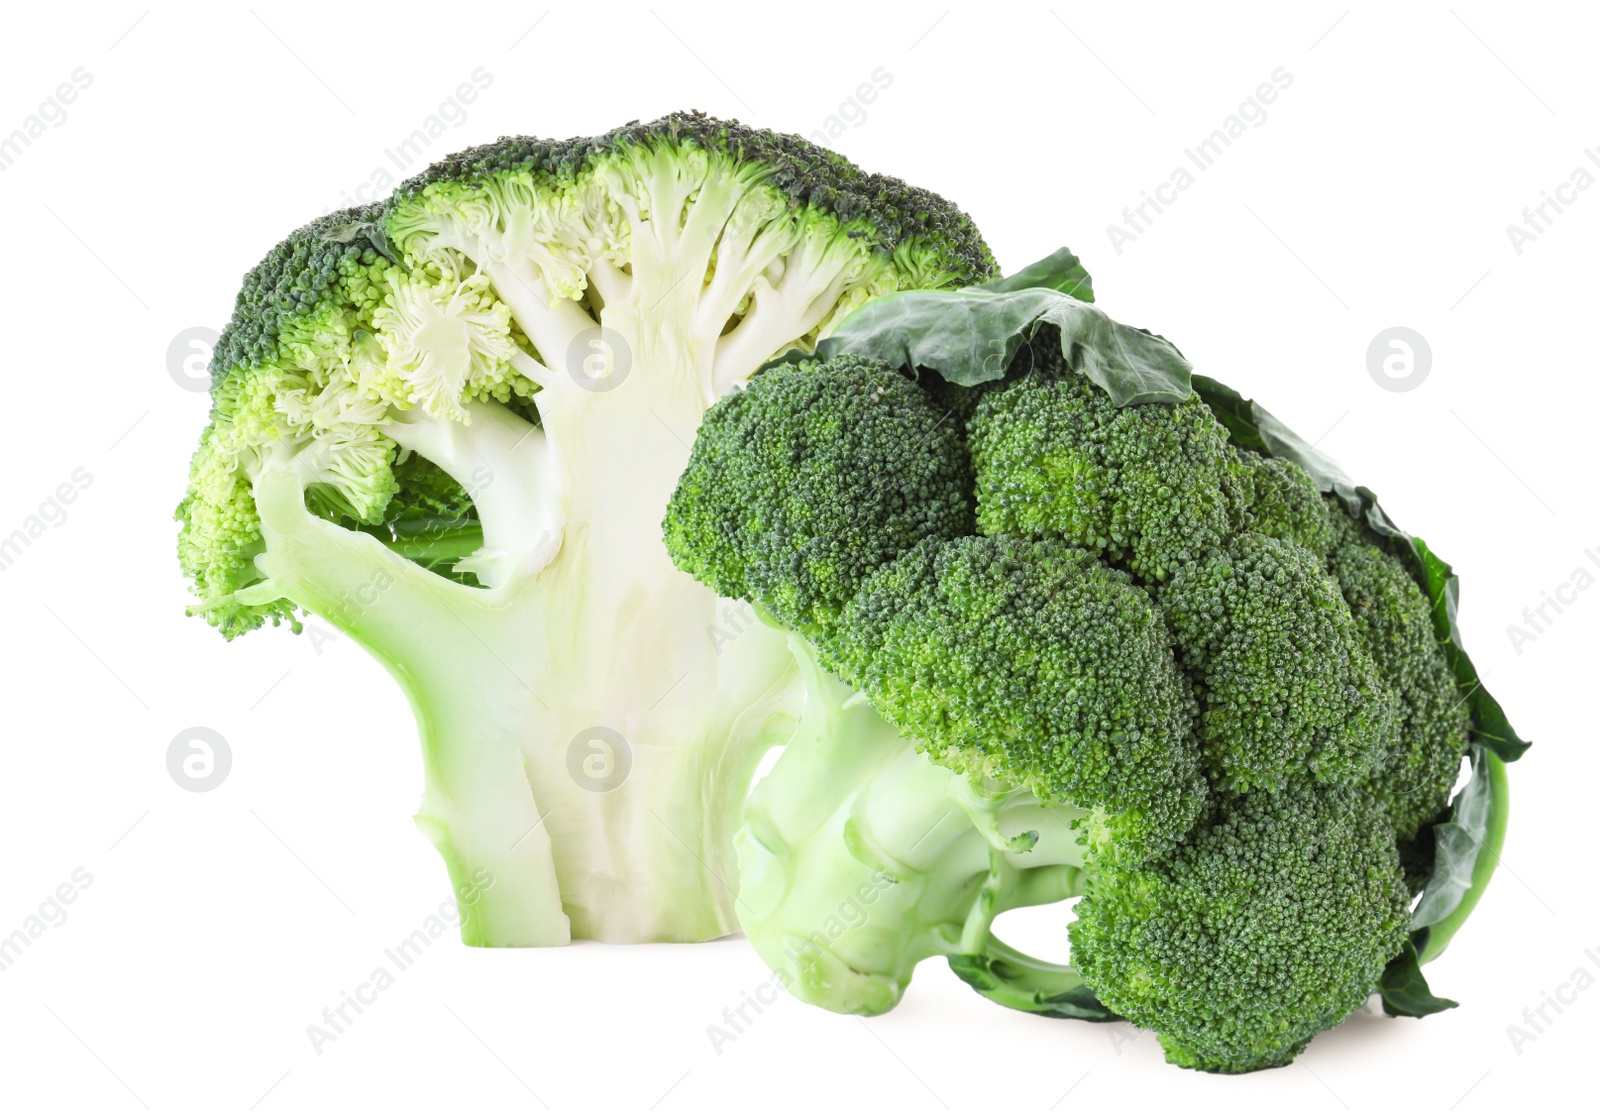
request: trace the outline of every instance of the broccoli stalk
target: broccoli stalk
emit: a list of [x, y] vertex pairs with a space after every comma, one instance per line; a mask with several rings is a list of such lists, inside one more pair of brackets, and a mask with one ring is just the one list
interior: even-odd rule
[[[387, 203], [322, 219], [293, 235], [248, 276], [213, 363], [214, 407], [181, 508], [180, 556], [201, 600], [195, 610], [230, 636], [309, 610], [355, 638], [390, 670], [411, 702], [423, 742], [427, 786], [418, 823], [441, 851], [464, 904], [463, 940], [478, 945], [553, 945], [575, 937], [612, 941], [703, 941], [734, 929], [732, 833], [756, 762], [793, 727], [800, 701], [795, 664], [781, 635], [752, 626], [730, 644], [722, 627], [731, 604], [673, 567], [657, 526], [705, 408], [789, 346], [811, 347], [845, 311], [883, 291], [968, 284], [993, 272], [992, 259], [964, 215], [933, 195], [856, 168], [802, 141], [689, 114], [568, 143], [514, 138], [454, 156], [401, 187]], [[420, 517], [450, 508], [456, 520]]]
[[920, 752], [876, 711], [867, 697], [825, 669], [809, 641], [790, 636], [803, 672], [807, 700], [799, 727], [771, 772], [754, 789], [736, 842], [742, 874], [738, 913], [751, 944], [792, 994], [839, 1013], [880, 1014], [897, 1005], [919, 960], [949, 955], [972, 983], [981, 972], [999, 1002], [1028, 1001], [1035, 1010], [1078, 1007], [1084, 1017], [1107, 1017], [1072, 970], [1030, 961], [995, 938], [989, 925], [1004, 910], [1064, 900], [1079, 893], [1085, 850], [1067, 821], [1082, 814], [1067, 806], [1044, 806], [1026, 789], [982, 788]]

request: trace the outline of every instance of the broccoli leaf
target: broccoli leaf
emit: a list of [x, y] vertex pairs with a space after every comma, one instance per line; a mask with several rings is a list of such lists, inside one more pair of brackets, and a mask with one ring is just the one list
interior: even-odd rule
[[[816, 347], [816, 356], [826, 359], [844, 353], [876, 359], [909, 369], [928, 368], [956, 385], [971, 386], [999, 379], [1044, 323], [1059, 327], [1062, 352], [1070, 367], [1104, 389], [1118, 406], [1160, 402], [1177, 403], [1191, 397], [1191, 367], [1181, 353], [1161, 336], [1117, 322], [1093, 304], [1090, 279], [1075, 256], [1063, 249], [1003, 280], [958, 291], [901, 292], [874, 299], [843, 319]], [[795, 349], [776, 360], [790, 363], [808, 356]]]
[[1065, 247], [1013, 274], [973, 286], [977, 289], [1005, 293], [1030, 288], [1052, 289], [1087, 303], [1094, 303], [1091, 277], [1077, 256]]
[[1421, 971], [1419, 958], [1415, 945], [1409, 941], [1404, 950], [1390, 962], [1379, 982], [1378, 990], [1385, 1014], [1396, 1017], [1422, 1017], [1459, 1006], [1457, 1002], [1432, 993]]
[[[1195, 392], [1203, 399], [1224, 426], [1235, 443], [1272, 457], [1288, 459], [1305, 470], [1324, 492], [1335, 492], [1349, 505], [1358, 493], [1355, 485], [1333, 460], [1307, 443], [1259, 404], [1242, 396], [1231, 388], [1209, 377], [1195, 375], [1192, 380]], [[1352, 514], [1358, 512], [1357, 506], [1350, 506]]]
[[1457, 681], [1470, 708], [1475, 733], [1502, 761], [1510, 762], [1518, 760], [1531, 744], [1516, 734], [1501, 706], [1484, 687], [1471, 660], [1462, 647], [1457, 618], [1459, 607], [1459, 581], [1449, 564], [1432, 552], [1421, 538], [1403, 535], [1417, 560], [1424, 589], [1433, 607], [1435, 633], [1444, 647]]
[[1440, 955], [1479, 901], [1499, 863], [1505, 835], [1509, 804], [1504, 760], [1475, 741], [1471, 753], [1473, 769], [1471, 778], [1452, 803], [1450, 820], [1435, 826], [1436, 854], [1434, 871], [1413, 914], [1412, 926], [1424, 963]]

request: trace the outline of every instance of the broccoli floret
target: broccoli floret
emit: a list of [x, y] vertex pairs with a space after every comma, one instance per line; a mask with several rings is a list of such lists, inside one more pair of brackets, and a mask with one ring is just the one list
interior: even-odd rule
[[1173, 658], [1170, 635], [1148, 596], [1127, 574], [1108, 568], [1087, 552], [1057, 541], [1033, 542], [1004, 537], [968, 537], [952, 542], [926, 541], [870, 578], [840, 617], [837, 637], [824, 648], [843, 678], [863, 690], [888, 719], [928, 748], [946, 766], [984, 780], [1029, 787], [1041, 800], [1093, 808], [1085, 831], [1106, 857], [1136, 860], [1167, 850], [1187, 832], [1205, 799], [1193, 729], [1194, 699]]
[[1242, 468], [1240, 472], [1245, 501], [1240, 520], [1241, 529], [1294, 543], [1317, 556], [1323, 556], [1331, 541], [1333, 530], [1328, 509], [1315, 481], [1298, 465], [1286, 459], [1263, 456], [1249, 449], [1235, 448]]
[[1185, 667], [1193, 674], [1201, 700], [1200, 740], [1213, 787], [1221, 789], [1276, 789], [1308, 771], [1324, 783], [1352, 782], [1368, 774], [1395, 738], [1396, 700], [1378, 674], [1335, 583], [1327, 575], [1317, 557], [1297, 545], [1246, 532], [1226, 552], [1216, 551], [1201, 562], [1182, 565], [1161, 589], [1160, 600]]
[[1208, 819], [1176, 853], [1147, 867], [1091, 869], [1091, 883], [1070, 928], [1073, 963], [1106, 1005], [1156, 1033], [1169, 1061], [1191, 1068], [1234, 1073], [1286, 1064], [1320, 1031], [1332, 1026], [1365, 1001], [1406, 938], [1407, 899], [1396, 854], [1377, 803], [1355, 789], [1298, 784], [1281, 790], [1221, 795]]
[[1358, 634], [1386, 687], [1398, 698], [1398, 730], [1365, 786], [1385, 807], [1399, 839], [1410, 840], [1444, 810], [1468, 746], [1470, 731], [1468, 712], [1444, 652], [1434, 634], [1430, 603], [1404, 563], [1371, 539], [1376, 537], [1335, 507], [1336, 542], [1327, 555], [1327, 565], [1349, 607]]
[[705, 409], [792, 346], [809, 350], [847, 314], [872, 298], [908, 288], [955, 288], [988, 280], [995, 263], [970, 219], [946, 201], [796, 138], [688, 113], [565, 142], [515, 136], [443, 160], [381, 202], [333, 214], [298, 229], [246, 276], [212, 359], [213, 410], [180, 508], [179, 555], [201, 615], [231, 637], [313, 611], [367, 647], [402, 683], [424, 735], [427, 789], [418, 823], [440, 849], [462, 901], [462, 939], [484, 945], [558, 945], [575, 936], [613, 941], [706, 940], [734, 929], [732, 834], [757, 761], [799, 718], [796, 662], [781, 634], [728, 616], [729, 605], [675, 568], [660, 541], [659, 523]]
[[959, 431], [916, 385], [891, 366], [844, 356], [825, 363], [812, 361], [774, 367], [709, 409], [664, 519], [666, 550], [679, 567], [723, 595], [756, 602], [784, 625], [814, 638], [830, 629], [839, 611], [873, 572], [925, 538], [950, 539], [973, 531], [971, 470]]
[[1035, 369], [983, 395], [968, 426], [977, 485], [979, 528], [986, 535], [1009, 534], [1028, 538], [1055, 537], [1106, 556], [1144, 580], [1163, 580], [1177, 566], [1229, 541], [1242, 498], [1239, 461], [1228, 446], [1226, 431], [1197, 397], [1178, 404], [1148, 404], [1118, 409], [1104, 390], [1067, 368], [1058, 348], [1046, 342], [1033, 348]]

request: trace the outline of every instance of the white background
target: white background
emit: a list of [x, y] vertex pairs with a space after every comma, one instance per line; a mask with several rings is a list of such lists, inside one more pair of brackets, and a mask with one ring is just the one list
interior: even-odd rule
[[[1506, 1028], [1581, 967], [1600, 979], [1600, 925], [1593, 870], [1597, 588], [1517, 650], [1506, 629], [1581, 566], [1600, 575], [1600, 519], [1594, 512], [1597, 188], [1516, 253], [1506, 231], [1600, 146], [1593, 57], [1596, 28], [1576, 7], [1277, 5], [1201, 12], [1147, 2], [1126, 6], [902, 8], [866, 4], [622, 9], [603, 6], [377, 5], [10, 7], [0, 39], [0, 136], [82, 66], [93, 83], [0, 177], [7, 222], [0, 278], [7, 422], [0, 444], [0, 537], [81, 467], [93, 483], [0, 579], [5, 708], [0, 786], [0, 937], [81, 867], [94, 882], [0, 977], [0, 1110], [9, 1115], [182, 1116], [588, 1115], [1056, 1114], [1499, 1113], [1548, 1105], [1590, 1090], [1600, 991], [1586, 990], [1518, 1054]], [[1065, 243], [1084, 257], [1108, 311], [1173, 339], [1199, 368], [1256, 397], [1335, 457], [1462, 573], [1465, 642], [1533, 751], [1513, 769], [1514, 812], [1505, 865], [1473, 920], [1429, 975], [1462, 1008], [1422, 1022], [1357, 1015], [1285, 1069], [1226, 1079], [1167, 1068], [1150, 1036], [1025, 1016], [990, 1005], [930, 960], [896, 1013], [864, 1023], [781, 1001], [718, 1055], [706, 1029], [767, 977], [741, 939], [705, 945], [483, 952], [440, 941], [319, 1057], [305, 1031], [449, 895], [441, 863], [410, 821], [422, 784], [410, 715], [395, 685], [348, 640], [321, 647], [273, 630], [229, 645], [185, 614], [171, 516], [208, 403], [170, 378], [164, 355], [179, 331], [226, 321], [238, 277], [287, 231], [341, 202], [478, 66], [494, 81], [429, 157], [510, 133], [574, 136], [688, 107], [811, 135], [880, 67], [893, 79], [832, 145], [860, 163], [944, 193], [972, 213], [1008, 272]], [[1107, 230], [1279, 66], [1294, 77], [1267, 115], [1119, 254]], [[233, 771], [213, 793], [185, 793], [166, 774], [168, 742], [194, 724], [217, 729], [232, 747]], [[1368, 342], [1397, 323], [1429, 339], [1434, 368], [1416, 391], [1388, 392], [1368, 376]], [[1036, 952], [1060, 943], [1060, 910], [1006, 928]]]

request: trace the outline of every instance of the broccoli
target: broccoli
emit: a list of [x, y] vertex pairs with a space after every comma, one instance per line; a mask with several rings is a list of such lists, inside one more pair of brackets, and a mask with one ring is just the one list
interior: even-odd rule
[[1059, 347], [1036, 347], [1026, 356], [1031, 368], [1011, 384], [987, 392], [974, 409], [968, 426], [977, 483], [978, 521], [984, 534], [1058, 537], [1104, 556], [1145, 580], [1162, 581], [1177, 565], [1229, 540], [1242, 498], [1237, 460], [1227, 452], [1226, 433], [1196, 397], [1179, 404], [1154, 404], [1125, 409], [1116, 407], [1106, 392], [1066, 367]]
[[[798, 997], [833, 1011], [877, 1015], [897, 1005], [919, 961], [940, 954], [977, 992], [1005, 1006], [1056, 1018], [1127, 1019], [1156, 1032], [1170, 1062], [1221, 1073], [1281, 1066], [1378, 990], [1391, 1013], [1421, 1015], [1453, 1005], [1430, 994], [1418, 968], [1453, 934], [1482, 893], [1504, 825], [1504, 761], [1525, 749], [1477, 683], [1455, 643], [1449, 570], [1263, 410], [1198, 377], [1164, 341], [1090, 315], [1072, 295], [1002, 283], [953, 293], [906, 293], [869, 304], [808, 358], [789, 354], [708, 410], [662, 526], [672, 560], [722, 594], [745, 598], [765, 625], [785, 634], [804, 673], [806, 700], [798, 731], [750, 797], [739, 837], [740, 918], [755, 950]], [[1000, 912], [1076, 898], [1068, 964], [1041, 961], [1005, 945], [991, 928]], [[1450, 801], [1456, 766], [1468, 750], [1477, 763], [1469, 801]], [[1429, 823], [1441, 825], [1437, 854], [1425, 841]]]
[[1227, 550], [1181, 566], [1159, 596], [1184, 661], [1204, 699], [1200, 731], [1213, 787], [1233, 789], [1278, 788], [1305, 771], [1326, 782], [1348, 782], [1369, 774], [1395, 734], [1395, 698], [1381, 680], [1338, 588], [1315, 555], [1291, 543], [1247, 531]]
[[[729, 604], [672, 566], [656, 528], [705, 409], [786, 348], [810, 349], [856, 306], [897, 289], [955, 287], [989, 279], [995, 263], [969, 219], [946, 201], [797, 139], [691, 113], [566, 142], [513, 137], [445, 159], [380, 202], [320, 218], [291, 235], [247, 275], [213, 358], [213, 414], [192, 461], [178, 550], [201, 616], [229, 637], [312, 613], [353, 637], [393, 673], [418, 717], [427, 786], [417, 822], [441, 852], [463, 898], [462, 940], [475, 945], [555, 945], [576, 937], [609, 941], [704, 940], [732, 930], [733, 830], [759, 756], [793, 729], [800, 700], [797, 664], [781, 634], [753, 626], [727, 646]], [[797, 578], [832, 586], [823, 562]]]
[[[761, 378], [758, 391], [732, 394], [718, 409], [716, 426], [697, 442], [671, 502], [678, 516], [668, 519], [665, 543], [672, 560], [722, 595], [754, 601], [801, 634], [825, 631], [870, 574], [923, 538], [947, 539], [972, 532], [971, 471], [957, 431], [917, 386], [896, 370], [876, 362], [844, 357], [825, 364], [810, 362], [776, 368]], [[838, 472], [852, 472], [843, 486]]]
[[1317, 1032], [1335, 1025], [1374, 991], [1387, 963], [1404, 946], [1408, 913], [1397, 854], [1378, 804], [1358, 789], [1303, 784], [1279, 790], [1224, 794], [1179, 852], [1144, 867], [1096, 872], [1070, 926], [1072, 960], [1096, 995], [1136, 1023], [1156, 1032], [1169, 1061], [1188, 1067], [1221, 1072], [1241, 1072], [1288, 1063]]
[[1125, 573], [1099, 564], [1091, 554], [1060, 541], [973, 536], [949, 542], [929, 539], [878, 571], [842, 613], [837, 635], [825, 645], [844, 680], [862, 689], [890, 721], [927, 746], [942, 764], [985, 783], [1030, 789], [1042, 802], [1093, 808], [1087, 831], [1104, 859], [1139, 860], [1168, 850], [1188, 832], [1205, 799], [1194, 729], [1194, 698], [1174, 659], [1171, 636], [1149, 596]]
[[[1329, 502], [1330, 546], [1326, 563], [1349, 607], [1363, 647], [1368, 651], [1382, 680], [1399, 700], [1399, 731], [1365, 785], [1385, 808], [1400, 840], [1410, 841], [1443, 813], [1469, 743], [1471, 722], [1443, 650], [1433, 636], [1430, 604], [1404, 562], [1385, 548], [1376, 534], [1348, 516], [1340, 504]], [[1425, 845], [1421, 857], [1431, 856], [1431, 845]]]

